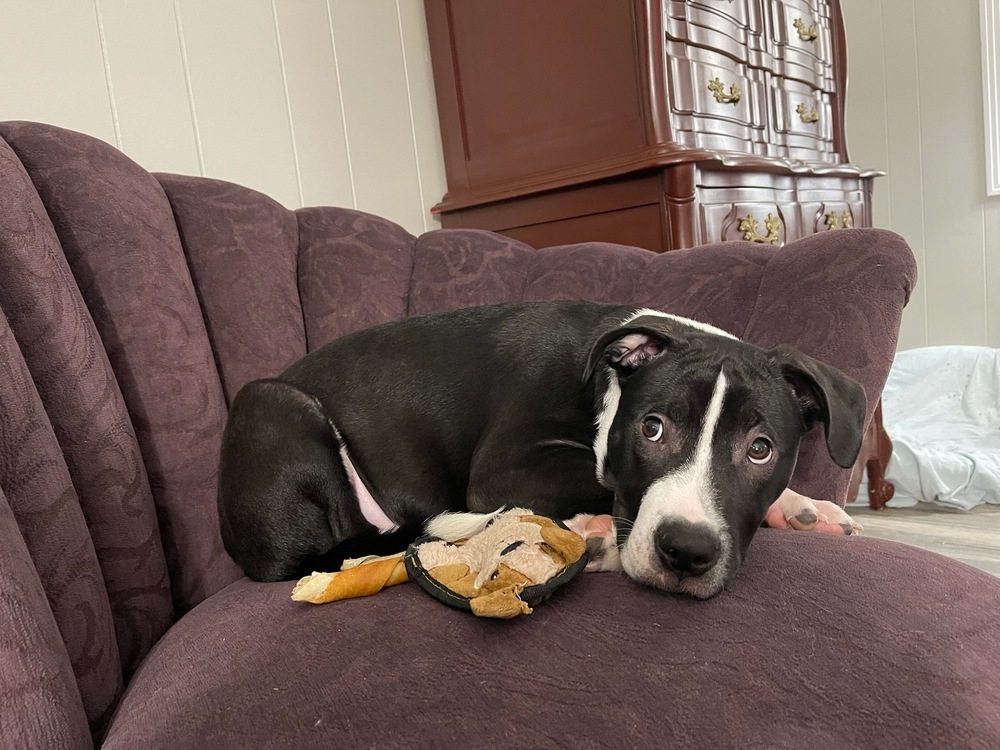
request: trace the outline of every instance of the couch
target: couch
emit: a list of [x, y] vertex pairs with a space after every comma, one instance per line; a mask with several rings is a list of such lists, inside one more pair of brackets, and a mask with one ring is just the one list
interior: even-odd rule
[[[784, 341], [840, 367], [862, 383], [873, 406], [889, 370], [902, 310], [916, 280], [913, 256], [900, 236], [871, 229], [829, 232], [777, 249], [738, 242], [657, 255], [637, 248], [591, 243], [540, 250], [482, 231], [442, 230], [415, 237], [391, 222], [359, 211], [326, 207], [290, 211], [254, 190], [212, 179], [148, 173], [113, 148], [82, 134], [28, 121], [0, 124], [0, 746], [22, 748], [670, 747], [906, 748], [1000, 747], [1000, 580], [938, 555], [886, 541], [761, 529], [738, 576], [721, 596], [702, 602], [644, 588], [617, 574], [582, 575], [529, 617], [485, 622], [444, 607], [410, 583], [368, 598], [318, 607], [290, 602], [291, 583], [259, 584], [245, 578], [222, 549], [214, 503], [217, 454], [228, 402], [247, 380], [275, 375], [301, 355], [343, 334], [375, 323], [462, 306], [516, 300], [583, 298], [652, 307], [703, 320], [765, 347]], [[792, 485], [802, 492], [843, 502], [850, 476], [827, 459], [818, 434], [805, 441]]]

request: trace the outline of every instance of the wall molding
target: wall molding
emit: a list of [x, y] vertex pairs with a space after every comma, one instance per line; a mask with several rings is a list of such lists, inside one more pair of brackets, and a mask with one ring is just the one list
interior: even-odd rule
[[987, 194], [991, 196], [1000, 195], [1000, 59], [997, 54], [1000, 50], [1000, 0], [980, 0], [980, 21], [985, 135]]

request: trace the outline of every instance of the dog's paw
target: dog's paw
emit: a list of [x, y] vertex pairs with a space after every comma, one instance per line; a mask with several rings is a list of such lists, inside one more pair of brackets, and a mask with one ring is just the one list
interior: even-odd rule
[[863, 527], [853, 519], [840, 507], [834, 503], [823, 500], [815, 500], [790, 490], [786, 489], [767, 511], [765, 522], [768, 527], [780, 529], [789, 529], [840, 535], [852, 535], [862, 531]]
[[579, 514], [563, 523], [572, 531], [576, 533], [586, 541], [589, 560], [584, 570], [585, 572], [618, 571], [622, 569], [613, 520], [610, 515]]

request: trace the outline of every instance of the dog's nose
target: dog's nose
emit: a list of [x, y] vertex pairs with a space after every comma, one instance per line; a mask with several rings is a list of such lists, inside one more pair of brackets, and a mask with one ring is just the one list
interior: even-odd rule
[[705, 524], [695, 524], [682, 520], [663, 522], [656, 531], [656, 546], [658, 555], [666, 568], [677, 575], [680, 579], [701, 575], [714, 566], [718, 559], [721, 551], [721, 541], [717, 534]]

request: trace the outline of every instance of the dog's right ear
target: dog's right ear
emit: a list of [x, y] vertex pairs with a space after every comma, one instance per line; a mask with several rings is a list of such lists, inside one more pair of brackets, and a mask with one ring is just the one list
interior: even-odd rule
[[660, 356], [667, 350], [676, 348], [686, 343], [679, 325], [670, 320], [656, 316], [641, 316], [623, 326], [607, 332], [598, 339], [590, 350], [583, 375], [584, 382], [588, 382], [594, 375], [601, 362], [608, 364], [621, 375], [628, 375]]

